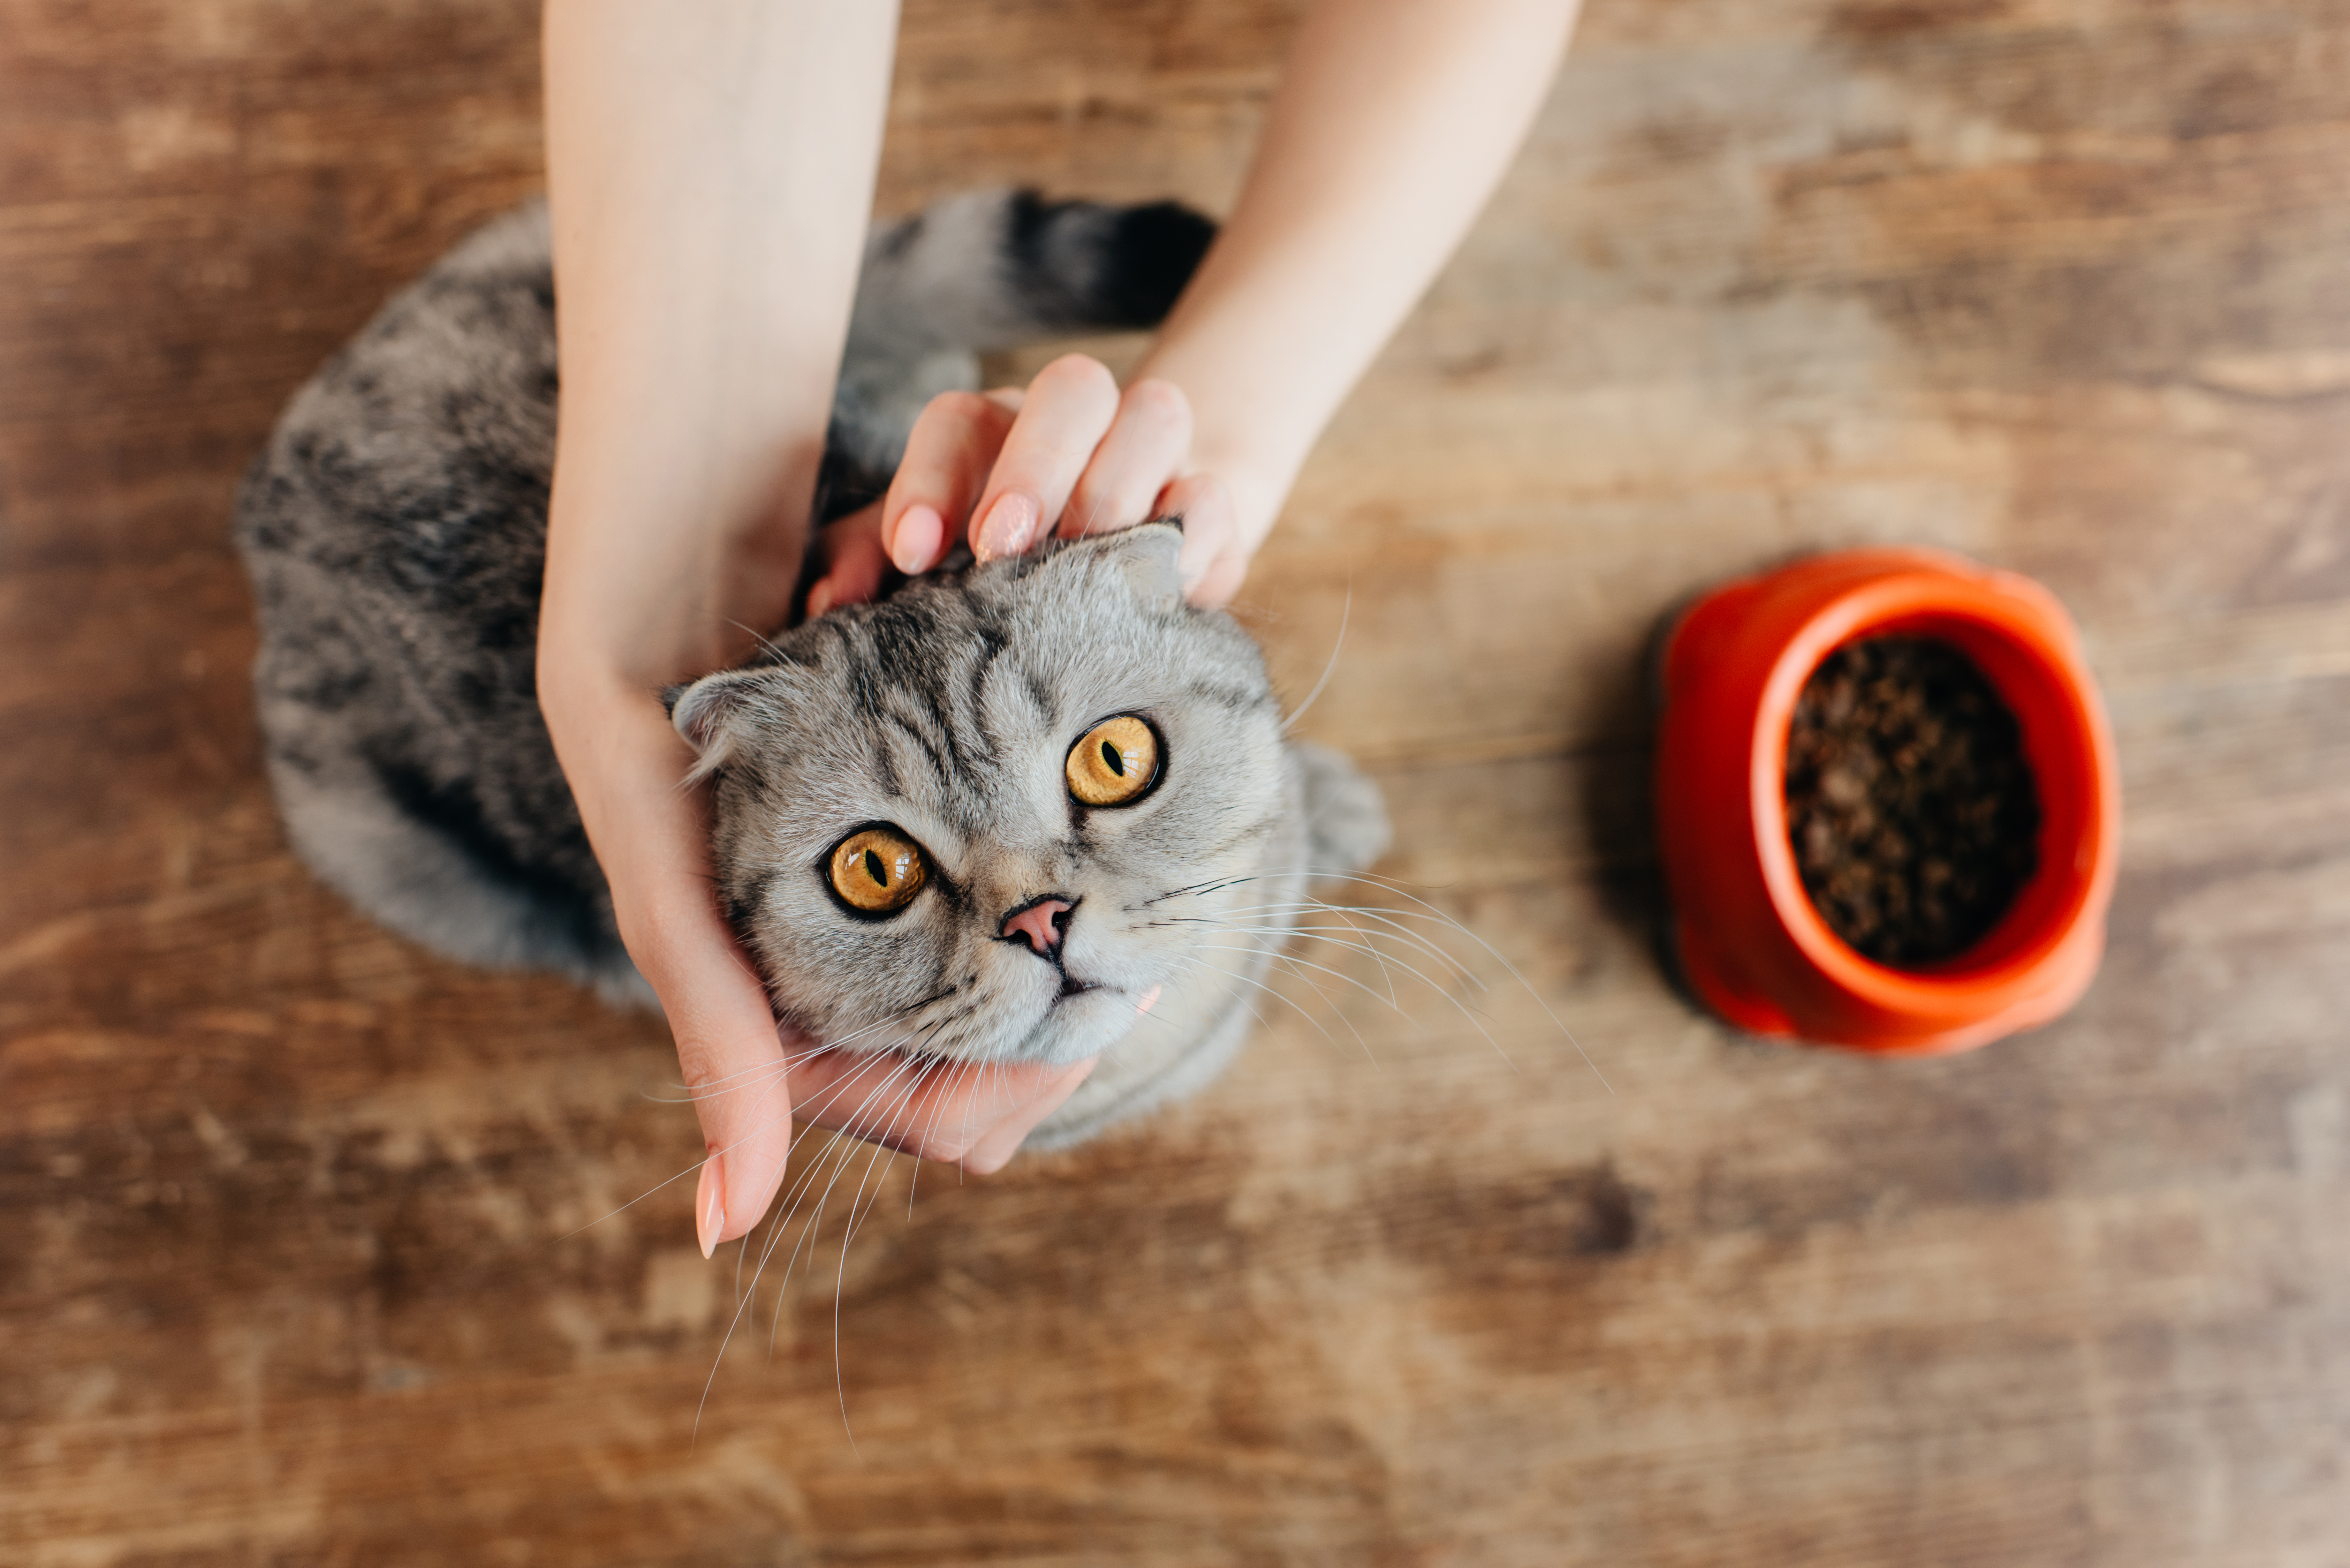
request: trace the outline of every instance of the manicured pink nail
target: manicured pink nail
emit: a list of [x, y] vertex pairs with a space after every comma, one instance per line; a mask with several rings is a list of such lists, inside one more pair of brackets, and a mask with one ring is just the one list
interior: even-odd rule
[[1162, 989], [1160, 985], [1152, 985], [1138, 1000], [1136, 1006], [1138, 1016], [1147, 1014], [1159, 998]]
[[1007, 492], [998, 498], [983, 521], [975, 554], [982, 562], [1023, 554], [1035, 539], [1041, 508], [1035, 499], [1017, 492]]
[[806, 601], [806, 618], [813, 619], [826, 612], [833, 605], [835, 596], [833, 585], [829, 577], [820, 581], [810, 589]]
[[912, 505], [899, 518], [891, 555], [893, 565], [902, 573], [910, 576], [931, 568], [941, 556], [945, 525], [940, 514], [928, 505]]
[[723, 1200], [723, 1156], [712, 1147], [702, 1167], [697, 1193], [698, 1237], [705, 1260], [712, 1256], [724, 1231], [725, 1220]]

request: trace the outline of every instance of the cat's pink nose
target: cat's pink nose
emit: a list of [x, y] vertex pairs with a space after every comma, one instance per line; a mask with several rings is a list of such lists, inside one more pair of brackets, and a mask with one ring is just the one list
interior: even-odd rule
[[1073, 905], [1068, 900], [1048, 897], [1025, 905], [1004, 919], [999, 934], [1007, 940], [1024, 937], [1033, 951], [1041, 956], [1051, 954], [1062, 942]]

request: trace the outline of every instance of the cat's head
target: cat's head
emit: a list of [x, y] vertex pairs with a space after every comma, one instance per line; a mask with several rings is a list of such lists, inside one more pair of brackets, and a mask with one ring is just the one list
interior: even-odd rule
[[977, 1060], [1069, 1061], [1101, 1051], [1132, 1025], [1147, 995], [1175, 979], [1202, 939], [1203, 896], [1261, 870], [1290, 805], [1278, 711], [1257, 647], [1230, 618], [1181, 602], [1176, 526], [1155, 523], [909, 586], [886, 602], [834, 611], [779, 639], [764, 664], [704, 678], [677, 697], [672, 716], [714, 780], [712, 866], [733, 925], [761, 967], [781, 1016], [827, 1043]]

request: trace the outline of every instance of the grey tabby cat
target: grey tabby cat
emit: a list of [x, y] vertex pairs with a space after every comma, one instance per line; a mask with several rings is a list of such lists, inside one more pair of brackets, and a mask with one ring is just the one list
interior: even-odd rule
[[[757, 662], [670, 693], [673, 718], [713, 785], [713, 868], [728, 918], [765, 978], [778, 1018], [825, 1042], [969, 1064], [1104, 1057], [1087, 1082], [1031, 1137], [1031, 1147], [1064, 1146], [1207, 1081], [1244, 1037], [1252, 994], [1303, 909], [1308, 877], [1357, 871], [1383, 849], [1388, 829], [1376, 789], [1335, 752], [1286, 742], [1259, 650], [1229, 618], [1184, 605], [1177, 575], [1178, 525], [1158, 523], [909, 583], [883, 602], [838, 610], [775, 638]], [[295, 399], [241, 495], [237, 529], [263, 621], [255, 682], [270, 774], [293, 843], [321, 876], [384, 923], [442, 952], [478, 963], [546, 968], [650, 1000], [617, 935], [608, 896], [536, 704], [534, 653], [557, 390], [548, 225], [536, 205], [478, 232], [395, 300]], [[873, 235], [857, 299], [827, 460], [825, 514], [836, 516], [885, 489], [915, 415], [937, 390], [977, 385], [976, 352], [1075, 330], [1149, 327], [1164, 315], [1212, 234], [1205, 221], [1172, 204], [1122, 209], [997, 192], [953, 198]]]

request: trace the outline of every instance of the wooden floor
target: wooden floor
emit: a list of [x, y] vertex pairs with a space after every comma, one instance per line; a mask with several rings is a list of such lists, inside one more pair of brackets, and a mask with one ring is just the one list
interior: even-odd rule
[[[1378, 997], [1305, 970], [1231, 1080], [1141, 1133], [970, 1182], [890, 1163], [843, 1267], [837, 1193], [813, 1274], [729, 1330], [739, 1265], [695, 1252], [681, 1171], [699, 1154], [661, 1030], [546, 981], [467, 973], [370, 929], [287, 856], [255, 761], [249, 597], [225, 538], [232, 489], [286, 394], [399, 281], [541, 180], [533, 5], [5, 3], [0, 26], [0, 1559], [13, 1564], [1597, 1564], [2343, 1565], [2350, 1552], [2350, 17], [2345, 0], [1596, 0], [1563, 84], [1493, 208], [1329, 434], [1247, 593], [1285, 689], [1302, 695], [1347, 631], [1309, 730], [1375, 765], [1399, 830], [1388, 869], [1490, 943], [1482, 1027], [1433, 992]], [[1659, 613], [1708, 581], [1805, 548], [1929, 541], [2039, 575], [2082, 620], [2119, 732], [2128, 827], [2110, 956], [2091, 996], [2063, 1023], [1957, 1060], [1890, 1064], [1742, 1041], [1686, 1008], [1656, 968], [1638, 654]], [[1065, 192], [1230, 202], [1291, 20], [1276, 5], [917, 0], [908, 9], [883, 201], [1012, 179]]]

